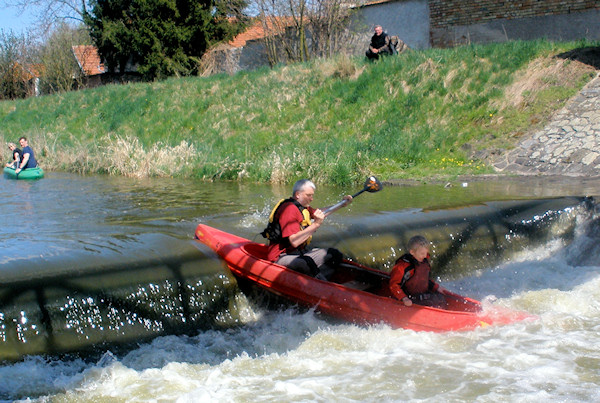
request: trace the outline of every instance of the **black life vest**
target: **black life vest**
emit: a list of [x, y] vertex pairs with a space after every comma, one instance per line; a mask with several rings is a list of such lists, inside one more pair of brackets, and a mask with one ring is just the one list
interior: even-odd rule
[[[296, 200], [292, 198], [281, 199], [274, 207], [269, 217], [269, 222], [267, 226], [260, 234], [272, 243], [279, 243], [282, 239], [282, 232], [278, 217], [274, 219], [282, 206], [289, 202], [293, 203], [299, 210], [303, 216], [303, 220], [301, 223], [302, 230], [312, 224], [309, 210], [303, 206]], [[305, 243], [305, 246], [309, 244], [312, 238], [311, 236]]]

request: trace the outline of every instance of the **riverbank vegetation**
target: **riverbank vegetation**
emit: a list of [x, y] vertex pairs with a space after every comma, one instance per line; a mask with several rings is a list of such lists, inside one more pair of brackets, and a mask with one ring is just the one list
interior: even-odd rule
[[[491, 150], [501, 150], [512, 146], [525, 133], [542, 125], [596, 73], [594, 68], [564, 56], [569, 50], [598, 45], [588, 42], [557, 43], [538, 40], [466, 46], [449, 49], [414, 50], [373, 63], [343, 56], [269, 69], [208, 77], [173, 78], [152, 83], [117, 85], [22, 100], [0, 102], [0, 137], [4, 142], [27, 136], [45, 170], [60, 170], [133, 176], [185, 176], [206, 179], [243, 180], [265, 182], [290, 182], [304, 176], [321, 183], [344, 184], [363, 180], [367, 174], [377, 174], [381, 179], [447, 176], [492, 172], [486, 162]], [[8, 150], [3, 150], [3, 159], [8, 160]]]

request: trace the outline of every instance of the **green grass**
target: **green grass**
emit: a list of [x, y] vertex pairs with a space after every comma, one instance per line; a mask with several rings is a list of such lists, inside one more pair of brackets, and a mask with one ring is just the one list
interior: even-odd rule
[[[264, 182], [290, 182], [306, 176], [320, 183], [344, 184], [362, 181], [367, 174], [377, 174], [383, 179], [410, 178], [486, 173], [492, 170], [482, 161], [471, 161], [466, 151], [486, 147], [510, 147], [528, 128], [542, 124], [592, 77], [593, 72], [583, 70], [569, 80], [545, 75], [540, 88], [534, 87], [523, 93], [523, 103], [512, 105], [507, 92], [532, 61], [544, 59], [549, 66], [558, 62], [552, 56], [580, 47], [599, 45], [591, 42], [556, 43], [540, 40], [409, 52], [374, 63], [342, 56], [290, 66], [202, 78], [176, 78], [154, 83], [114, 85], [51, 96], [0, 102], [1, 139], [14, 142], [21, 134], [28, 137], [45, 169], [105, 173], [133, 176], [191, 176], [206, 179], [242, 180]], [[8, 150], [4, 150], [3, 158], [8, 160]]]

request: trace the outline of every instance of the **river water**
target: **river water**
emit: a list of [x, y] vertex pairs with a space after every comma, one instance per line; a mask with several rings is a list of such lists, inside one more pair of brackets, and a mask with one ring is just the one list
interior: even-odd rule
[[[429, 401], [592, 402], [600, 400], [600, 233], [596, 200], [582, 200], [583, 196], [600, 196], [600, 185], [597, 181], [538, 179], [488, 180], [386, 187], [381, 193], [360, 195], [351, 206], [330, 216], [314, 241], [332, 244], [354, 259], [386, 269], [402, 251], [402, 241], [413, 232], [424, 233], [433, 241], [434, 272], [445, 287], [485, 302], [534, 313], [536, 320], [466, 332], [429, 333], [335, 322], [310, 310], [268, 309], [240, 292], [227, 269], [208, 249], [192, 240], [195, 227], [200, 222], [258, 241], [273, 203], [289, 194], [288, 187], [172, 179], [136, 179], [49, 173], [45, 179], [29, 182], [0, 179], [0, 198], [4, 211], [0, 258], [0, 349], [9, 359], [0, 364], [0, 400], [55, 402], [149, 401], [212, 402], [382, 402]], [[163, 292], [174, 285], [160, 280], [176, 271], [191, 284], [186, 294], [191, 308], [181, 316]], [[314, 205], [327, 206], [358, 189], [318, 188]], [[155, 310], [178, 323], [193, 323], [193, 329], [179, 332], [160, 318], [138, 320], [138, 305]], [[118, 309], [104, 312], [99, 300], [106, 297], [109, 289], [127, 290]], [[128, 344], [104, 344], [87, 351], [86, 340], [118, 341], [118, 337], [127, 338]], [[55, 335], [51, 343], [38, 341], [44, 326]], [[512, 224], [498, 228], [498, 223], [509, 215]], [[103, 293], [83, 298], [97, 286]], [[35, 354], [50, 346], [55, 349], [52, 354]], [[31, 301], [45, 309], [33, 311]], [[63, 322], [48, 324], [63, 314]]]

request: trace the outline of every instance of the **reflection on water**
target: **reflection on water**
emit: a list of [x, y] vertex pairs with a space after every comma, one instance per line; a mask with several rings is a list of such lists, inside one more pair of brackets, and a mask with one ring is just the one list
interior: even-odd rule
[[[183, 239], [191, 239], [195, 225], [201, 220], [228, 229], [238, 226], [240, 218], [251, 220], [243, 236], [258, 234], [264, 225], [265, 216], [276, 201], [290, 194], [289, 186], [274, 186], [232, 183], [208, 183], [185, 179], [138, 179], [49, 173], [47, 178], [34, 182], [1, 180], [0, 199], [5, 212], [0, 240], [5, 251], [0, 262], [0, 268], [9, 260], [60, 255], [85, 248], [102, 254], [103, 248], [121, 250], [123, 241], [133, 240], [141, 233], [160, 233]], [[592, 196], [600, 194], [600, 184], [569, 179], [557, 184], [549, 179], [519, 179], [509, 180], [494, 179], [467, 183], [457, 182], [448, 187], [443, 184], [412, 186], [388, 186], [381, 192], [361, 195], [350, 207], [339, 211], [331, 217], [335, 224], [343, 217], [352, 217], [405, 210], [415, 208], [423, 211], [480, 204], [485, 201], [527, 199], [570, 196]], [[325, 206], [337, 202], [343, 194], [352, 193], [357, 189], [345, 189], [320, 186], [316, 192], [315, 206]]]

